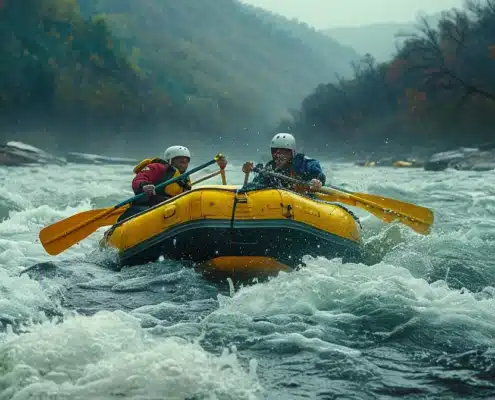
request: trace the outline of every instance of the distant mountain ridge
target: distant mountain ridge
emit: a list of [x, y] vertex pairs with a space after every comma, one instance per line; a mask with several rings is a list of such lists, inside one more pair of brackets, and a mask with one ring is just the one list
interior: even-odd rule
[[[407, 23], [397, 23], [393, 22], [387, 23], [378, 23], [365, 25], [354, 27], [346, 27], [330, 28], [322, 31], [340, 43], [354, 48], [358, 53], [363, 54], [369, 53], [374, 56], [376, 60], [381, 62], [391, 60], [396, 50], [396, 42], [399, 46], [406, 38], [396, 37], [394, 36], [400, 33], [412, 33], [417, 32], [417, 27], [418, 21]], [[435, 26], [441, 18], [441, 12], [427, 16], [428, 22]]]

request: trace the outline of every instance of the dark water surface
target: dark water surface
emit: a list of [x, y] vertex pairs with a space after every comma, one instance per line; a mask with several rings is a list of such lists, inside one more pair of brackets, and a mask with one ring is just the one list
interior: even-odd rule
[[[495, 395], [495, 178], [493, 173], [450, 171], [435, 173], [416, 170], [361, 168], [343, 164], [327, 166], [333, 184], [353, 190], [377, 193], [434, 208], [436, 221], [432, 235], [425, 237], [397, 225], [385, 225], [361, 210], [354, 210], [361, 217], [367, 252], [366, 264], [342, 264], [341, 260], [307, 258], [307, 268], [257, 284], [218, 282], [208, 280], [187, 266], [166, 260], [116, 271], [106, 266], [112, 256], [92, 254], [101, 235], [101, 231], [56, 257], [48, 256], [36, 239], [41, 227], [89, 208], [107, 207], [129, 197], [129, 172], [115, 167], [30, 168], [22, 182], [15, 179], [15, 169], [0, 169], [0, 305], [0, 399], [108, 399], [116, 397], [143, 399], [380, 399], [403, 397], [410, 399], [488, 398]], [[230, 183], [242, 182], [238, 163], [227, 173]], [[19, 276], [20, 272], [37, 263], [38, 267]]]

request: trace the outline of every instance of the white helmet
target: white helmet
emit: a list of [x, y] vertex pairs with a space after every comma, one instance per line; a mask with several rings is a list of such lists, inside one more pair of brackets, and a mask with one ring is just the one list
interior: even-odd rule
[[173, 158], [178, 157], [188, 157], [190, 160], [191, 156], [189, 151], [187, 147], [181, 146], [172, 146], [168, 148], [167, 148], [164, 153], [164, 158], [167, 162], [171, 162]]
[[273, 148], [271, 149], [276, 148], [289, 149], [295, 152], [296, 146], [296, 142], [294, 136], [288, 133], [277, 133], [272, 139], [270, 147]]

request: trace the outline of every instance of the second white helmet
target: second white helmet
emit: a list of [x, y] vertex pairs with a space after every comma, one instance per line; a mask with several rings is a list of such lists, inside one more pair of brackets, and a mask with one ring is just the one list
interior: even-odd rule
[[270, 147], [273, 149], [274, 148], [290, 149], [294, 152], [296, 149], [296, 142], [294, 136], [288, 133], [278, 133], [272, 138]]
[[168, 148], [167, 148], [164, 153], [164, 158], [167, 162], [171, 162], [173, 158], [178, 157], [187, 157], [190, 159], [191, 157], [189, 149], [184, 146], [172, 146]]

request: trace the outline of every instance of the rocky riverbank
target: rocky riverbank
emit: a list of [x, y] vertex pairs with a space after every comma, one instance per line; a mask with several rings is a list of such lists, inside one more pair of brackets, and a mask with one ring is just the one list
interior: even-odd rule
[[412, 156], [403, 156], [373, 157], [355, 162], [355, 165], [366, 167], [375, 167], [379, 166], [384, 167], [409, 168], [422, 168], [428, 171], [442, 171], [447, 169], [451, 169], [473, 171], [484, 171], [495, 170], [495, 143], [491, 143], [474, 147], [462, 147], [446, 151], [433, 153], [427, 157], [420, 155], [418, 157]]
[[[451, 169], [475, 171], [484, 171], [495, 170], [495, 143], [474, 147], [463, 147], [456, 149], [434, 153], [428, 156], [423, 154], [403, 156], [399, 155], [382, 157], [374, 156], [355, 162], [355, 165], [366, 167], [420, 168], [429, 171], [442, 171], [446, 169]], [[25, 143], [16, 141], [10, 141], [0, 147], [0, 165], [9, 166], [22, 166], [34, 164], [49, 164], [64, 165], [68, 163], [94, 165], [108, 165], [112, 164], [135, 165], [139, 163], [138, 159], [114, 157], [86, 153], [70, 152], [62, 156], [53, 155], [46, 151]]]
[[60, 165], [64, 165], [68, 163], [96, 165], [115, 164], [136, 165], [140, 160], [134, 159], [113, 157], [91, 154], [74, 152], [70, 152], [63, 156], [56, 156], [36, 147], [22, 142], [14, 141], [10, 141], [5, 144], [0, 146], [0, 165], [7, 166], [18, 166], [51, 164]]

